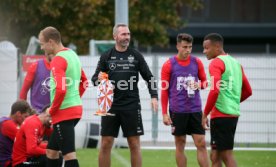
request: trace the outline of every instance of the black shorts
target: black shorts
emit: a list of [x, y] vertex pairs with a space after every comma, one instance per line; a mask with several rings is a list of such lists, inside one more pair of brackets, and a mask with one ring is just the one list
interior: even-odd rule
[[201, 122], [202, 118], [202, 112], [188, 113], [180, 113], [170, 112], [170, 116], [173, 123], [171, 129], [172, 127], [171, 133], [176, 136], [179, 136], [195, 134], [205, 135], [205, 131], [202, 126]]
[[111, 109], [109, 112], [115, 114], [115, 116], [108, 116], [102, 117], [101, 124], [101, 136], [109, 136], [118, 137], [119, 129], [121, 125], [121, 127], [123, 132], [123, 136], [125, 137], [134, 136], [139, 136], [144, 134], [144, 132], [142, 120], [141, 111], [140, 109], [132, 110], [122, 110], [120, 111]]
[[29, 158], [28, 157], [27, 162], [24, 162], [15, 166], [16, 167], [46, 167], [46, 155], [42, 155], [40, 156]]
[[217, 118], [211, 119], [210, 125], [211, 139], [211, 148], [215, 150], [232, 150], [234, 146], [234, 138], [237, 124], [238, 120], [238, 117], [232, 117], [230, 118]]
[[53, 149], [51, 150], [61, 151], [63, 155], [66, 155], [68, 153], [75, 152], [75, 133], [74, 128], [77, 124], [79, 120], [80, 119], [71, 119], [73, 120], [68, 120], [60, 122], [56, 124], [54, 124], [53, 128], [54, 128], [53, 132], [50, 137], [48, 144], [47, 149]]

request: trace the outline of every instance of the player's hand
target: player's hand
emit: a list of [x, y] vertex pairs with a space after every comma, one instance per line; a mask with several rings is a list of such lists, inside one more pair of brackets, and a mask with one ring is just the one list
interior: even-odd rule
[[188, 85], [192, 90], [196, 90], [200, 88], [199, 85], [201, 84], [198, 82], [189, 82]]
[[50, 108], [49, 106], [46, 110], [46, 114], [49, 115], [50, 115]]
[[108, 74], [104, 72], [100, 72], [98, 75], [98, 79], [100, 82], [104, 79], [107, 79], [108, 78]]
[[210, 129], [209, 124], [209, 120], [208, 122], [207, 114], [206, 116], [203, 112], [202, 117], [202, 126], [205, 130], [209, 130]]
[[166, 114], [164, 114], [163, 117], [163, 121], [164, 125], [167, 125], [168, 126], [172, 124], [172, 122], [170, 116]]
[[158, 102], [157, 98], [151, 98], [151, 103], [153, 111], [157, 112], [158, 110]]

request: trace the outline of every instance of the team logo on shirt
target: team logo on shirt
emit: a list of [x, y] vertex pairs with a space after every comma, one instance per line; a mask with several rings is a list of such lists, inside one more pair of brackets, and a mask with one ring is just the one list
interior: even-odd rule
[[47, 78], [41, 82], [41, 90], [40, 91], [42, 95], [46, 95], [50, 90], [50, 83], [51, 77], [49, 77]]
[[128, 58], [129, 63], [133, 63], [134, 61], [134, 56], [133, 55], [129, 55]]
[[181, 76], [177, 77], [177, 90], [180, 91], [184, 89], [187, 90], [189, 82], [191, 82], [191, 80], [187, 77], [186, 77]]
[[112, 70], [116, 69], [116, 64], [114, 63], [110, 63], [109, 65], [109, 69]]

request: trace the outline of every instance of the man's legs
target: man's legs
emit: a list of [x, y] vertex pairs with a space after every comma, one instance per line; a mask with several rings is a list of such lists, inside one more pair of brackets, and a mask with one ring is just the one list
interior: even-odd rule
[[128, 144], [130, 149], [131, 157], [131, 167], [141, 167], [142, 165], [142, 159], [140, 145], [140, 136], [129, 136], [131, 137], [127, 137]]
[[186, 142], [186, 135], [182, 135], [184, 136], [175, 136], [175, 142], [176, 150], [175, 154], [176, 162], [178, 167], [186, 167], [187, 165], [187, 159], [184, 151]]
[[209, 167], [209, 162], [207, 150], [206, 145], [205, 139], [205, 135], [193, 134], [192, 136], [196, 147], [197, 149], [197, 159], [200, 166], [201, 167]]
[[224, 151], [219, 151], [220, 156], [226, 167], [237, 167], [237, 164], [234, 158], [233, 151], [234, 150], [222, 150]]
[[212, 162], [212, 167], [222, 167], [222, 160], [218, 151], [217, 150], [213, 150], [213, 148], [211, 151], [210, 158]]
[[102, 136], [101, 141], [101, 145], [98, 159], [99, 167], [110, 167], [111, 165], [111, 151], [114, 141], [114, 137], [110, 136]]

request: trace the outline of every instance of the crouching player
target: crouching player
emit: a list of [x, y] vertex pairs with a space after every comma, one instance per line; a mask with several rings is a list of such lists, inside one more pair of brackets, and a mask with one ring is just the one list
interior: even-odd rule
[[[16, 136], [13, 149], [12, 158], [12, 166], [15, 167], [25, 167], [29, 166], [34, 167], [34, 166], [41, 167], [45, 167], [46, 165], [46, 152], [47, 142], [43, 141], [43, 139], [44, 135], [48, 135], [52, 132], [51, 123], [51, 118], [49, 114], [47, 114], [46, 110], [47, 110], [49, 106], [46, 106], [39, 115], [34, 115], [27, 118], [23, 123], [19, 131]], [[61, 165], [62, 163], [62, 159], [60, 163]]]

